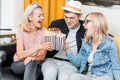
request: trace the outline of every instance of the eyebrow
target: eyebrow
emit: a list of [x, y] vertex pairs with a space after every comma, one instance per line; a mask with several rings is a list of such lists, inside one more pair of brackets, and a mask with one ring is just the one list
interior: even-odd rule
[[90, 19], [86, 20], [88, 19], [84, 20], [88, 22], [86, 23], [91, 22], [95, 22], [92, 20], [88, 20]]

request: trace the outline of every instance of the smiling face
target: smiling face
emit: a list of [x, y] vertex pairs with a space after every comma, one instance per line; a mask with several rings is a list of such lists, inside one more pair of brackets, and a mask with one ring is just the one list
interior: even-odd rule
[[96, 28], [95, 21], [94, 21], [92, 16], [90, 15], [88, 15], [85, 20], [84, 24], [83, 25], [86, 31], [86, 33], [85, 31], [86, 36], [91, 37], [93, 37], [96, 32]]
[[41, 8], [35, 8], [32, 13], [29, 17], [29, 19], [32, 25], [32, 27], [41, 28], [42, 28], [42, 23], [44, 19], [44, 14]]
[[81, 16], [82, 15], [71, 12], [69, 12], [65, 11], [64, 18], [65, 21], [68, 27], [69, 28], [73, 29], [77, 27], [80, 23], [79, 22]]

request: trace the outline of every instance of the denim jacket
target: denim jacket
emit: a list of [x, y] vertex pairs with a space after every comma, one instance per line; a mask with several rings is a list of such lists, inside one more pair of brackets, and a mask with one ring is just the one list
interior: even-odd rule
[[[106, 75], [110, 76], [114, 76], [115, 80], [120, 80], [120, 64], [118, 59], [118, 55], [116, 45], [113, 39], [109, 37], [105, 37], [104, 35], [104, 41], [98, 45], [96, 52], [94, 53], [93, 60], [93, 64], [90, 71], [91, 73], [91, 75], [95, 75], [102, 76]], [[87, 65], [88, 57], [91, 51], [92, 45], [92, 41], [90, 40], [87, 42], [86, 43], [83, 39], [82, 42], [82, 46], [78, 54], [76, 54], [76, 55], [72, 53], [72, 51], [70, 51], [70, 53], [67, 54], [68, 59], [72, 62], [75, 66], [80, 68], [80, 73], [84, 73], [82, 72], [86, 71], [87, 67], [88, 67]]]

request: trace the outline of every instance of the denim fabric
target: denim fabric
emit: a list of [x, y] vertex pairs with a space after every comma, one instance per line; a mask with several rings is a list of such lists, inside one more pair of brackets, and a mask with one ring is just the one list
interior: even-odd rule
[[[109, 37], [105, 37], [104, 35], [104, 41], [98, 45], [97, 50], [94, 54], [93, 59], [93, 66], [91, 67], [91, 71], [90, 71], [92, 75], [97, 75], [101, 76], [106, 75], [111, 76], [115, 75], [114, 76], [116, 80], [120, 80], [120, 64], [118, 60], [118, 55], [116, 45], [113, 39]], [[92, 47], [91, 40], [88, 41], [90, 42], [85, 42], [83, 39], [82, 44], [82, 46], [78, 54], [74, 55], [74, 53], [72, 53], [72, 51], [67, 55], [68, 59], [77, 67], [80, 67], [80, 73], [82, 73], [88, 68], [85, 68], [89, 66], [86, 66], [88, 58], [89, 55]]]
[[25, 66], [23, 62], [24, 61], [16, 61], [12, 63], [11, 68], [13, 72], [19, 75], [24, 75], [24, 79], [22, 80], [37, 80], [37, 77], [40, 76], [41, 72], [40, 69], [40, 65], [39, 65], [34, 61], [32, 61]]

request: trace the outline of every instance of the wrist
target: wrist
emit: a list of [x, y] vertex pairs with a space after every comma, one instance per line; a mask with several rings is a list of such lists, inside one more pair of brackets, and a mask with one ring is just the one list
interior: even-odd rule
[[42, 49], [42, 45], [40, 44], [38, 44], [38, 50]]
[[67, 54], [71, 51], [70, 50], [69, 48], [66, 48], [66, 52]]

